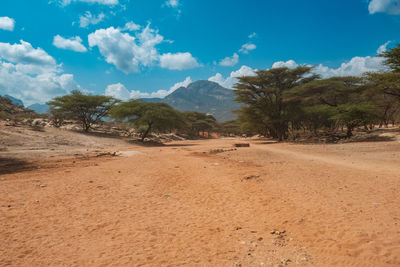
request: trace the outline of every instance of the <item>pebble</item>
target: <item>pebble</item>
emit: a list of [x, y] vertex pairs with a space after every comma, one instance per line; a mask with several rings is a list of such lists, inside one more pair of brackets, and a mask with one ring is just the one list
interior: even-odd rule
[[47, 185], [45, 184], [41, 184], [40, 187], [43, 188], [47, 187]]

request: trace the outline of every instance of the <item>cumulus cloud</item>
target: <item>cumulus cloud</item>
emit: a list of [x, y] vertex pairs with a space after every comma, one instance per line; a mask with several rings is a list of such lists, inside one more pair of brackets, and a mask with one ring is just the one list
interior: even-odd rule
[[88, 11], [84, 13], [86, 14], [80, 16], [79, 19], [79, 24], [81, 28], [86, 28], [90, 25], [95, 25], [99, 23], [104, 20], [105, 16], [104, 13], [100, 13], [99, 15], [92, 15], [90, 11]]
[[200, 66], [200, 65], [194, 57], [188, 52], [184, 53], [174, 53], [176, 54], [168, 53], [164, 54], [160, 56], [160, 66], [167, 69], [174, 70], [179, 70], [190, 69], [195, 68]]
[[78, 2], [92, 4], [109, 5], [115, 5], [119, 4], [119, 1], [117, 0], [61, 0], [57, 1], [59, 2], [64, 6], [66, 6], [74, 2]]
[[293, 60], [289, 60], [285, 62], [284, 61], [280, 61], [276, 62], [272, 65], [272, 68], [277, 68], [286, 67], [291, 68], [295, 68], [299, 65]]
[[[354, 57], [350, 60], [341, 64], [338, 68], [330, 68], [321, 64], [317, 66], [313, 69], [313, 72], [320, 75], [324, 78], [327, 78], [335, 76], [360, 76], [367, 72], [374, 72], [386, 69], [383, 64], [384, 58], [373, 56], [367, 56], [365, 57]], [[289, 60], [285, 62], [282, 61], [276, 62], [272, 65], [272, 68], [285, 67], [294, 68], [300, 65], [293, 60]], [[379, 54], [386, 51], [387, 45], [391, 42], [387, 42], [379, 47], [376, 54]]]
[[72, 90], [77, 89], [81, 87], [76, 83], [72, 74], [68, 74], [62, 73], [62, 69], [50, 55], [40, 48], [33, 48], [31, 44], [21, 40], [21, 44], [0, 43], [0, 94], [7, 94], [23, 100], [25, 104], [43, 103], [51, 99], [56, 96], [66, 94]]
[[238, 80], [237, 79], [238, 77], [255, 75], [255, 73], [256, 69], [253, 69], [247, 66], [243, 65], [241, 68], [236, 71], [231, 72], [230, 76], [226, 78], [223, 77], [222, 74], [218, 73], [207, 80], [215, 82], [219, 84], [223, 87], [230, 89], [232, 89], [235, 84], [236, 84]]
[[396, 15], [400, 14], [400, 0], [371, 0], [368, 7], [369, 11], [370, 14], [381, 13], [387, 13], [389, 14]]
[[247, 43], [243, 45], [242, 45], [241, 49], [238, 51], [244, 54], [248, 54], [250, 50], [251, 51], [256, 49], [256, 45], [251, 43]]
[[121, 100], [126, 100], [130, 99], [130, 94], [129, 92], [124, 85], [120, 83], [115, 83], [117, 84], [112, 84], [107, 87], [105, 91], [105, 95], [114, 97]]
[[86, 47], [82, 44], [82, 39], [78, 36], [70, 38], [66, 38], [59, 36], [61, 35], [56, 35], [53, 40], [53, 45], [61, 49], [70, 50], [78, 52], [85, 52], [87, 51]]
[[192, 81], [190, 77], [188, 77], [183, 81], [175, 84], [168, 90], [160, 90], [151, 93], [143, 92], [136, 90], [129, 91], [123, 84], [119, 83], [110, 85], [106, 88], [105, 95], [112, 96], [118, 99], [125, 100], [131, 99], [148, 98], [163, 98], [176, 90], [181, 87], [187, 87]]
[[0, 17], [0, 29], [6, 30], [8, 31], [12, 31], [14, 30], [15, 20], [11, 18], [7, 17]]
[[163, 41], [163, 36], [159, 35], [158, 32], [150, 28], [150, 24], [144, 29], [133, 37], [128, 33], [121, 32], [121, 29], [116, 29], [113, 27], [97, 30], [93, 33], [89, 34], [88, 38], [90, 47], [97, 46], [107, 62], [116, 66], [116, 68], [126, 73], [139, 72], [139, 65], [146, 66], [151, 66], [159, 57], [158, 52], [155, 46]]
[[234, 53], [232, 57], [227, 57], [220, 61], [219, 64], [221, 66], [235, 66], [239, 61], [239, 57], [237, 53]]
[[140, 91], [131, 91], [131, 98], [137, 99], [138, 98], [163, 98], [167, 96], [175, 91], [179, 88], [183, 87], [187, 87], [192, 81], [190, 77], [187, 77], [184, 81], [176, 83], [168, 90], [159, 90], [155, 92], [149, 93], [144, 93]]
[[366, 57], [353, 57], [350, 61], [342, 63], [340, 67], [336, 68], [330, 68], [325, 66], [321, 64], [317, 66], [313, 71], [317, 74], [320, 74], [323, 78], [327, 78], [335, 76], [360, 76], [366, 72], [372, 72], [379, 71], [385, 69], [382, 63], [384, 59], [379, 57], [374, 57], [368, 56]]
[[20, 44], [0, 43], [0, 58], [8, 61], [13, 63], [30, 64], [36, 65], [55, 66], [57, 62], [41, 48], [36, 48], [38, 49], [33, 48], [31, 44], [22, 40], [21, 39]]

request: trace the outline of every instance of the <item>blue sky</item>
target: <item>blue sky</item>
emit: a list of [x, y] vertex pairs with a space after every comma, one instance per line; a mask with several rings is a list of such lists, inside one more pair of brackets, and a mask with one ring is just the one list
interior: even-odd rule
[[91, 93], [112, 95], [124, 99], [132, 97], [162, 97], [179, 87], [200, 79], [209, 79], [229, 88], [236, 82], [235, 76], [251, 75], [254, 70], [282, 66], [294, 67], [298, 64], [310, 64], [318, 66], [315, 71], [325, 77], [336, 75], [360, 75], [365, 71], [382, 69], [381, 58], [375, 58], [378, 49], [382, 50], [399, 42], [400, 18], [400, 0], [301, 0], [274, 1], [264, 0], [204, 0], [200, 1], [184, 0], [1, 0], [0, 5], [0, 94], [9, 94], [21, 99], [27, 104], [43, 103], [55, 96], [65, 94], [74, 89], [80, 89]]

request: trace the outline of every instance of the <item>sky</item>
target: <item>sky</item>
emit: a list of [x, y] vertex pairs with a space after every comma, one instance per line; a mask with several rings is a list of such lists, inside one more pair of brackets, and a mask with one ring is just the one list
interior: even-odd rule
[[177, 89], [197, 80], [208, 80], [216, 82], [227, 88], [232, 88], [238, 76], [251, 75], [257, 70], [283, 66], [292, 67], [305, 64], [316, 66], [314, 72], [324, 77], [351, 75], [360, 75], [364, 72], [383, 70], [382, 59], [375, 55], [400, 43], [400, 0], [201, 0], [0, 0], [0, 95], [7, 94], [23, 100], [25, 104], [44, 103], [57, 96], [64, 95], [75, 89], [92, 94], [104, 94], [123, 99], [146, 97], [163, 97]]

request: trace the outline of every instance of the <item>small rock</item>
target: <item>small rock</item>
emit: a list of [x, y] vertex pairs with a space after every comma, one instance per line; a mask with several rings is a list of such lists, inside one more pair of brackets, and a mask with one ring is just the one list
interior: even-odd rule
[[257, 239], [259, 240], [257, 241], [262, 241], [264, 239], [261, 237]]
[[8, 205], [8, 208], [11, 208], [11, 205]]
[[40, 187], [43, 188], [47, 187], [47, 185], [45, 184], [41, 184]]
[[179, 168], [179, 166], [175, 166], [175, 168]]
[[89, 183], [93, 183], [95, 181], [90, 180]]
[[35, 200], [35, 203], [39, 203], [39, 200]]

